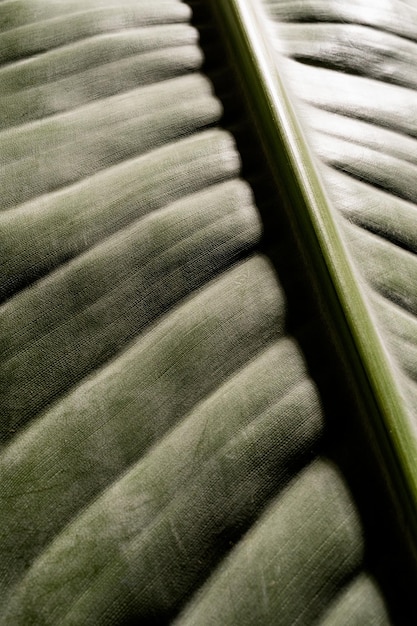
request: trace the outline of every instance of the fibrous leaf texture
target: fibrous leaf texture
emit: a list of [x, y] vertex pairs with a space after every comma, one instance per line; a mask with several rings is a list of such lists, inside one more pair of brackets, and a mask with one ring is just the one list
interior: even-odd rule
[[341, 215], [340, 223], [355, 265], [368, 286], [367, 293], [384, 341], [398, 369], [396, 379], [408, 401], [414, 423], [416, 419], [416, 385], [415, 370], [410, 366], [416, 349], [417, 328], [416, 319], [416, 286], [417, 268], [415, 239], [417, 138], [415, 110], [417, 103], [415, 66], [417, 55], [417, 6], [413, 3], [387, 1], [366, 3], [359, 1], [346, 5], [341, 2], [278, 2], [266, 0], [265, 4], [271, 19], [271, 37], [282, 67], [295, 95], [308, 137], [319, 159], [319, 165], [327, 191], [335, 208]]
[[[383, 540], [391, 499], [368, 468], [368, 441], [361, 427], [360, 391], [346, 373], [304, 270], [284, 208], [285, 200], [269, 169], [253, 118], [242, 97], [233, 62], [223, 47], [224, 31], [211, 10], [214, 3], [162, 0], [3, 0], [0, 4], [1, 361], [0, 494], [0, 624], [7, 626], [162, 624], [195, 625], [413, 624], [401, 553], [395, 539], [409, 523], [394, 513], [393, 550]], [[345, 241], [392, 366], [393, 377], [413, 419], [417, 365], [416, 225], [416, 108], [417, 10], [411, 3], [322, 0], [258, 1], [253, 5], [265, 19], [265, 39], [275, 46], [277, 67], [283, 71]]]

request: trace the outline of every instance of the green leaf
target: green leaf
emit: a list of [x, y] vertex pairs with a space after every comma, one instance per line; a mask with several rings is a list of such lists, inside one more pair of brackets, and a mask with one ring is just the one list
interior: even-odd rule
[[[369, 412], [374, 415], [374, 429], [389, 433], [389, 445], [393, 446], [399, 470], [398, 487], [404, 491], [413, 518], [416, 514], [417, 494], [417, 441], [413, 416], [409, 416], [393, 369], [383, 346], [373, 317], [368, 308], [360, 282], [345, 245], [353, 245], [354, 257], [364, 265], [359, 253], [369, 254], [369, 237], [357, 244], [348, 230], [348, 237], [344, 238], [302, 131], [294, 106], [286, 93], [279, 66], [268, 40], [266, 19], [253, 0], [238, 0], [216, 6], [231, 35], [231, 46], [234, 54], [241, 59], [246, 91], [251, 102], [273, 170], [283, 183], [291, 205], [291, 216], [295, 230], [313, 270], [313, 278], [325, 288], [327, 306], [346, 355], [351, 362]], [[409, 310], [413, 311], [413, 300], [414, 258], [390, 247], [386, 261], [384, 250], [377, 240], [373, 247], [373, 256], [378, 262], [364, 266], [373, 274], [370, 281], [378, 284], [379, 290], [390, 293], [391, 299], [407, 298]], [[360, 171], [365, 170], [363, 153], [350, 155], [344, 146], [337, 151], [345, 161], [349, 160]], [[410, 189], [406, 166], [402, 170], [402, 189]], [[310, 94], [319, 91], [322, 84], [316, 81]], [[373, 165], [382, 177], [381, 165], [374, 160]], [[363, 98], [363, 90], [352, 89], [353, 99], [358, 91]], [[387, 174], [383, 179], [389, 184]], [[404, 277], [405, 266], [409, 270]]]
[[4, 0], [0, 4], [0, 77], [1, 291], [0, 568], [1, 624], [265, 624], [409, 623], [416, 577], [415, 544], [416, 469], [413, 406], [416, 366], [415, 336], [414, 107], [415, 9], [394, 0], [366, 9], [362, 1], [269, 2], [270, 21], [259, 0], [203, 2], [125, 0], [118, 6], [108, 0]]

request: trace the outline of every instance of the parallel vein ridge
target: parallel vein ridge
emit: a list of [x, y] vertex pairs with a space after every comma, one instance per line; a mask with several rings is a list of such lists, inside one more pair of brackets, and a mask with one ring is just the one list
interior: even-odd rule
[[[274, 44], [282, 60], [288, 81], [300, 102], [300, 113], [310, 140], [323, 165], [321, 169], [325, 184], [334, 205], [345, 219], [341, 223], [346, 233], [346, 238], [359, 271], [376, 293], [370, 301], [379, 303], [373, 308], [381, 327], [381, 333], [398, 366], [407, 378], [402, 384], [402, 375], [398, 372], [398, 378], [414, 414], [417, 388], [407, 365], [416, 349], [417, 325], [415, 305], [417, 278], [417, 262], [414, 242], [417, 230], [415, 224], [417, 198], [416, 177], [417, 144], [416, 111], [417, 101], [415, 65], [417, 57], [417, 9], [410, 4], [394, 0], [366, 3], [359, 0], [348, 5], [330, 0], [287, 3], [267, 0], [265, 4], [273, 21]], [[404, 323], [413, 326], [414, 332], [404, 337]]]
[[[236, 96], [222, 59], [205, 58], [193, 21], [205, 3], [170, 0], [38, 0], [0, 1], [0, 244], [1, 412], [0, 435], [0, 624], [19, 626], [158, 624], [336, 624], [353, 615], [357, 623], [389, 624], [392, 610], [368, 550], [361, 512], [338, 457], [340, 433], [332, 437], [335, 419], [327, 405], [321, 381], [333, 379], [326, 359], [313, 375], [305, 349], [320, 327], [301, 290], [294, 324], [282, 275], [304, 284], [293, 269], [295, 253], [279, 230], [265, 234], [264, 208], [247, 180], [259, 175], [226, 126], [222, 103]], [[416, 129], [387, 105], [375, 126], [353, 109], [348, 119], [357, 135], [354, 142], [327, 124], [344, 113], [323, 105], [315, 117], [315, 135], [332, 147], [322, 152], [335, 200], [352, 180], [342, 211], [350, 220], [346, 230], [359, 255], [371, 244], [380, 263], [388, 263], [393, 249], [410, 276], [407, 282], [392, 272], [365, 269], [383, 316], [412, 388], [417, 374], [411, 351], [417, 303], [407, 289], [414, 271], [415, 239], [408, 228], [413, 197], [403, 181], [412, 179], [417, 160], [411, 149]], [[315, 66], [313, 46], [296, 47], [314, 27], [312, 16], [318, 14], [326, 41], [337, 11], [325, 14], [326, 2], [279, 3], [271, 7], [279, 21], [279, 46], [287, 45], [296, 72], [338, 73], [346, 42], [342, 43], [331, 69]], [[388, 22], [386, 8], [379, 9], [377, 23], [387, 47], [402, 41], [389, 97], [395, 102], [397, 88], [406, 91], [413, 107], [411, 61], [415, 52], [408, 20]], [[386, 200], [388, 191], [377, 173], [396, 162], [401, 163], [404, 179], [391, 181], [400, 219], [393, 232], [388, 211], [381, 220], [369, 193]], [[378, 31], [356, 1], [359, 24], [347, 35], [373, 31], [367, 40], [379, 59]], [[352, 58], [353, 79], [385, 84], [381, 72], [360, 77]], [[355, 150], [364, 150], [370, 166], [354, 171]], [[206, 34], [214, 48], [219, 39], [209, 18]], [[354, 194], [369, 207], [358, 215]], [[348, 143], [352, 152], [341, 153], [339, 145]], [[388, 136], [390, 150], [380, 150]], [[247, 127], [238, 121], [236, 135]], [[216, 77], [216, 93], [208, 74]], [[396, 334], [396, 314], [402, 321]]]

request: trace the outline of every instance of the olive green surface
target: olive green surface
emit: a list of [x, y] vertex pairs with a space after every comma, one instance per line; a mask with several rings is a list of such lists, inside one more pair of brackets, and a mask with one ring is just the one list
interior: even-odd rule
[[[307, 280], [287, 223], [282, 197], [265, 165], [260, 141], [247, 130], [254, 124], [235, 81], [225, 72], [235, 63], [221, 48], [224, 32], [206, 2], [131, 0], [3, 0], [0, 4], [0, 259], [1, 413], [0, 442], [0, 624], [7, 626], [162, 624], [224, 625], [377, 625], [413, 623], [412, 602], [398, 537], [411, 523], [408, 509], [392, 513], [389, 486], [382, 497], [368, 466], [367, 440], [361, 429], [361, 392], [339, 355]], [[417, 365], [416, 328], [414, 192], [415, 78], [411, 68], [416, 54], [410, 33], [413, 7], [394, 1], [370, 13], [363, 2], [312, 1], [269, 3], [276, 24], [264, 34], [275, 41], [283, 67], [294, 67], [293, 80], [316, 63], [304, 63], [310, 54], [335, 68], [311, 67], [313, 82], [315, 72], [349, 71], [365, 83], [347, 121], [328, 85], [316, 95], [325, 105], [310, 101], [298, 110], [310, 120], [311, 144], [323, 160], [320, 171], [336, 212], [348, 218], [343, 239], [366, 282], [366, 297], [379, 313], [375, 328], [399, 365], [396, 379], [412, 411]], [[394, 76], [379, 109], [367, 82], [385, 79]], [[385, 519], [393, 515], [392, 549], [373, 528], [391, 528]], [[346, 54], [346, 44], [359, 31], [358, 56]], [[324, 23], [339, 14], [339, 24], [314, 24], [317, 14]], [[406, 20], [388, 9], [401, 4]], [[384, 51], [395, 59], [387, 71]], [[382, 134], [375, 133], [369, 119], [375, 119]], [[282, 59], [283, 52], [303, 62]], [[324, 283], [318, 301], [328, 296]]]

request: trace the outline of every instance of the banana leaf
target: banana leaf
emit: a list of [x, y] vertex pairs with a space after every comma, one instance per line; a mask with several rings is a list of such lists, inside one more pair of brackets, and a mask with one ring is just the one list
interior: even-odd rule
[[417, 577], [417, 435], [416, 164], [416, 107], [417, 9], [411, 1], [237, 0], [4, 0], [0, 1], [0, 254], [1, 272], [0, 624], [15, 626], [159, 624], [206, 625], [414, 624]]

